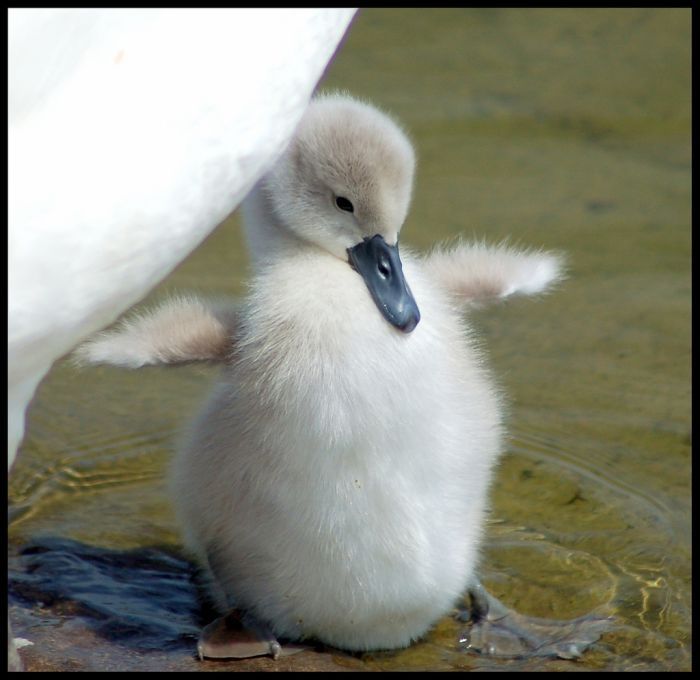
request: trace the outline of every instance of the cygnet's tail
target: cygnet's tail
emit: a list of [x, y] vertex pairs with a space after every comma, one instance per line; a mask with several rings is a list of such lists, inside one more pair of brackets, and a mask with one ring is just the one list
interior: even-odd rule
[[437, 248], [424, 258], [424, 266], [432, 278], [461, 302], [475, 304], [499, 300], [516, 294], [529, 295], [545, 292], [551, 285], [564, 278], [564, 257], [559, 253], [536, 251], [527, 251], [504, 245], [488, 246], [482, 243], [467, 244], [459, 243], [451, 248]]
[[129, 368], [138, 368], [144, 365], [185, 363], [195, 361], [213, 361], [224, 362], [231, 355], [236, 324], [236, 309], [230, 302], [226, 305], [205, 301], [192, 297], [176, 297], [168, 300], [152, 311], [138, 313], [119, 322], [115, 328], [99, 333], [78, 347], [72, 356], [80, 364], [109, 364]]

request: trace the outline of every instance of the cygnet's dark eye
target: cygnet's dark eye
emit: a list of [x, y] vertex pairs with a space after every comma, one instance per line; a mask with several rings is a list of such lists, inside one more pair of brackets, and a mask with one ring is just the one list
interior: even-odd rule
[[344, 211], [350, 212], [354, 212], [354, 208], [352, 203], [348, 199], [344, 197], [338, 196], [335, 201], [338, 208]]

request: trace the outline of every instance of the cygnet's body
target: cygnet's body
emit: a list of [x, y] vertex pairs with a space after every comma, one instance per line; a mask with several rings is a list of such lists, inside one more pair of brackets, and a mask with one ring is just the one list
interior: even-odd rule
[[405, 269], [424, 318], [409, 338], [394, 329], [377, 312], [360, 277], [342, 261], [320, 252], [306, 252], [271, 265], [255, 280], [237, 344], [237, 352], [192, 430], [174, 465], [174, 490], [189, 545], [206, 558], [228, 601], [270, 623], [280, 637], [312, 636], [339, 647], [351, 649], [391, 648], [408, 645], [453, 604], [473, 578], [491, 470], [499, 451], [499, 409], [491, 384], [464, 343], [459, 317], [416, 265], [405, 260]]
[[[173, 301], [154, 314], [94, 341], [82, 350], [86, 359], [126, 365], [226, 357], [221, 378], [178, 452], [172, 471], [172, 487], [188, 545], [211, 571], [212, 590], [223, 612], [235, 605], [285, 639], [313, 638], [349, 650], [399, 648], [422, 636], [476, 580], [476, 568], [492, 471], [502, 445], [499, 397], [462, 320], [459, 303], [543, 290], [558, 274], [558, 260], [553, 256], [480, 246], [461, 246], [424, 257], [402, 254], [406, 286], [395, 297], [376, 289], [383, 285], [348, 265], [348, 251], [378, 234], [380, 279], [384, 276], [384, 256], [399, 258], [394, 246], [410, 202], [414, 162], [411, 146], [396, 124], [375, 109], [340, 95], [314, 100], [285, 155], [244, 202], [244, 215], [255, 268], [250, 292], [238, 312], [220, 310], [192, 300]], [[409, 307], [413, 299], [420, 313], [409, 312], [408, 321], [396, 321], [391, 309]], [[400, 266], [389, 275], [401, 278]]]

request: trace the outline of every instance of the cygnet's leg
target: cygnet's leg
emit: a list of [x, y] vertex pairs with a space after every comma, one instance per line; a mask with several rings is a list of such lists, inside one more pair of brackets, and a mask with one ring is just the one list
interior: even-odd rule
[[236, 658], [240, 659], [261, 656], [272, 655], [273, 659], [298, 653], [310, 648], [302, 645], [280, 644], [268, 626], [248, 616], [241, 614], [237, 609], [231, 609], [227, 614], [218, 618], [203, 629], [200, 635], [197, 647], [200, 660], [207, 658]]
[[466, 650], [485, 655], [503, 658], [552, 657], [573, 659], [578, 657], [609, 628], [612, 619], [591, 614], [568, 621], [552, 620], [525, 616], [509, 609], [486, 591], [482, 584], [478, 583], [468, 591], [469, 604], [460, 609], [456, 618], [470, 625], [460, 637], [460, 642]]
[[202, 629], [197, 646], [199, 658], [239, 659], [271, 655], [273, 659], [294, 654], [310, 648], [306, 646], [290, 644], [280, 645], [268, 624], [238, 610], [228, 598], [216, 573], [222, 573], [221, 559], [216, 550], [210, 548], [207, 552], [206, 564], [210, 578], [208, 586], [211, 594], [222, 610], [228, 609], [227, 613], [213, 621]]

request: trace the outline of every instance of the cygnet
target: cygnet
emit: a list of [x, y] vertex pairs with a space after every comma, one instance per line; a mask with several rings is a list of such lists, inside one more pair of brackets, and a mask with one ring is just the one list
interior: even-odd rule
[[273, 637], [296, 641], [312, 638], [348, 651], [401, 648], [420, 638], [478, 581], [477, 568], [493, 471], [502, 447], [501, 399], [463, 315], [465, 306], [515, 295], [540, 293], [561, 277], [562, 259], [555, 254], [462, 243], [421, 256], [399, 249], [398, 240], [411, 200], [415, 161], [412, 145], [396, 122], [375, 108], [341, 93], [314, 98], [282, 157], [243, 202], [243, 217], [254, 268], [248, 295], [236, 308], [186, 297], [174, 299], [93, 339], [78, 351], [83, 361], [131, 367], [209, 359], [223, 363], [222, 375], [178, 450], [172, 469], [172, 490], [188, 545], [209, 572], [212, 593], [223, 615], [234, 607], [255, 631], [268, 631], [271, 651], [276, 649]]

